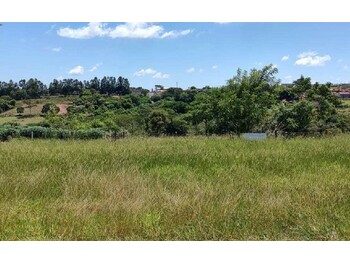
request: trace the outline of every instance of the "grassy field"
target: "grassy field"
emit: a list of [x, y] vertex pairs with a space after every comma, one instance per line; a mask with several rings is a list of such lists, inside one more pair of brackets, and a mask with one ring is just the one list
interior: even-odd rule
[[0, 240], [350, 240], [350, 136], [339, 136], [334, 138], [249, 141], [225, 138], [130, 138], [113, 142], [105, 140], [89, 141], [16, 140], [0, 144]]
[[345, 99], [341, 100], [344, 105], [349, 105], [350, 107], [350, 99]]
[[44, 119], [44, 117], [38, 116], [29, 117], [23, 118], [16, 116], [3, 116], [5, 117], [0, 117], [0, 126], [1, 124], [10, 123], [17, 123], [21, 125], [34, 124], [36, 124], [42, 122]]

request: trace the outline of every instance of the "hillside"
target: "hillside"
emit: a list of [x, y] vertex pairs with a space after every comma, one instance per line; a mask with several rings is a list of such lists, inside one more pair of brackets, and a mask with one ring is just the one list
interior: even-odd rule
[[[16, 105], [13, 109], [0, 113], [0, 124], [11, 123], [16, 123], [20, 125], [37, 124], [43, 121], [45, 119], [42, 115], [41, 111], [43, 107], [46, 103], [54, 103], [60, 108], [60, 112], [58, 114], [62, 115], [67, 114], [67, 108], [71, 103], [71, 97], [62, 97], [52, 96], [46, 98], [27, 100], [22, 100], [16, 101]], [[17, 113], [17, 107], [23, 107], [25, 111], [21, 114]], [[30, 106], [29, 102], [31, 104], [31, 108]]]

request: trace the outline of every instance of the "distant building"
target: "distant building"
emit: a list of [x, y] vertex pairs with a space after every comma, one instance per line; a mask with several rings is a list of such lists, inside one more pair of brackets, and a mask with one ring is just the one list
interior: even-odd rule
[[155, 85], [155, 93], [157, 94], [158, 93], [162, 93], [166, 91], [168, 89], [161, 85]]
[[151, 89], [151, 91], [146, 95], [150, 98], [158, 94], [165, 92], [168, 89], [161, 85], [155, 85], [155, 89]]
[[331, 92], [338, 97], [344, 99], [350, 99], [350, 89], [346, 89], [339, 87], [333, 87], [332, 89], [331, 87]]

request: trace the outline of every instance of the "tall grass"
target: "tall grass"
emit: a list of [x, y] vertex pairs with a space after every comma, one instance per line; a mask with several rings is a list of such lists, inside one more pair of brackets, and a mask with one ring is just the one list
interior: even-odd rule
[[331, 137], [333, 138], [250, 141], [216, 137], [208, 138], [130, 138], [113, 142], [104, 140], [90, 141], [27, 140], [18, 139], [0, 144], [0, 240], [350, 240], [350, 136]]

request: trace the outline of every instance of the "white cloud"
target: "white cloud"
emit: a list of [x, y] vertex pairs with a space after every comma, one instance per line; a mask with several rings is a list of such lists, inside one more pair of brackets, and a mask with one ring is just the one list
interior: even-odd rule
[[205, 70], [201, 68], [199, 70], [200, 74], [201, 73]]
[[212, 68], [213, 69], [217, 69], [219, 67], [217, 65], [213, 65]]
[[145, 69], [142, 69], [134, 73], [133, 75], [138, 77], [142, 77], [148, 75], [152, 75], [157, 73], [157, 71], [153, 69], [149, 68]]
[[318, 53], [314, 51], [307, 51], [305, 52], [304, 52], [298, 55], [298, 58], [302, 58], [312, 56], [316, 56]]
[[167, 38], [167, 37], [171, 38], [175, 38], [180, 36], [184, 36], [189, 34], [193, 31], [188, 29], [187, 30], [179, 31], [174, 31], [166, 32], [163, 34], [162, 34], [161, 38]]
[[192, 67], [186, 70], [187, 73], [191, 73], [195, 71], [195, 68]]
[[101, 37], [107, 35], [111, 29], [107, 29], [105, 23], [97, 23], [93, 22], [95, 23], [89, 23], [88, 26], [82, 27], [83, 28], [73, 29], [68, 27], [64, 28], [60, 28], [57, 32], [58, 35], [62, 37], [72, 38], [77, 39], [87, 39], [97, 37]]
[[69, 71], [68, 73], [72, 75], [79, 75], [84, 74], [84, 67], [80, 66], [78, 66], [74, 68]]
[[292, 79], [292, 76], [291, 75], [288, 75], [284, 78], [288, 80]]
[[96, 65], [92, 67], [89, 71], [92, 72], [96, 71], [102, 64], [103, 63], [96, 63], [98, 64], [94, 64]]
[[165, 74], [161, 72], [159, 72], [151, 68], [146, 68], [148, 69], [142, 69], [134, 73], [133, 75], [139, 77], [143, 77], [148, 75], [152, 75], [152, 78], [161, 78], [165, 79], [170, 77], [170, 75], [169, 74]]
[[55, 52], [59, 52], [63, 49], [61, 47], [58, 47], [50, 49]]
[[79, 39], [88, 39], [96, 37], [124, 38], [146, 39], [153, 38], [175, 38], [180, 36], [184, 36], [190, 34], [193, 30], [188, 29], [181, 31], [170, 31], [166, 32], [164, 28], [159, 25], [155, 25], [151, 23], [132, 23], [130, 22], [118, 25], [115, 28], [107, 27], [108, 23], [100, 23], [96, 22], [94, 23], [89, 23], [87, 26], [75, 29], [68, 27], [64, 28], [60, 28], [57, 32], [58, 36]]
[[349, 70], [349, 68], [346, 64], [344, 67], [343, 65], [343, 69], [347, 71]]
[[339, 63], [343, 62], [343, 59], [338, 59], [337, 62]]
[[285, 61], [289, 60], [289, 55], [286, 55], [282, 57], [281, 60], [281, 61]]
[[110, 31], [108, 35], [112, 38], [144, 38], [142, 39], [149, 38], [156, 38], [160, 36], [164, 29], [160, 26], [156, 25], [152, 25], [145, 23], [124, 23], [126, 24], [119, 25], [114, 28], [115, 29], [110, 29]]
[[160, 72], [158, 72], [152, 76], [152, 78], [163, 79], [168, 79], [170, 75], [168, 74], [164, 74]]
[[295, 65], [304, 66], [322, 66], [326, 64], [324, 63], [332, 59], [330, 55], [318, 56], [317, 54], [319, 53], [312, 51], [307, 51], [309, 52], [304, 52], [300, 54], [299, 54], [298, 58], [300, 59], [296, 60]]

